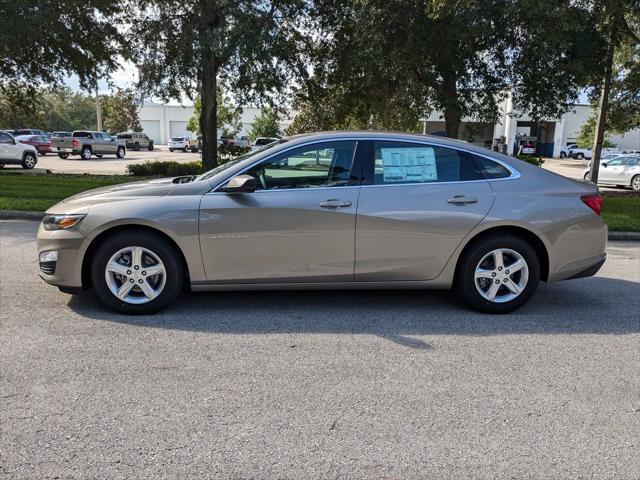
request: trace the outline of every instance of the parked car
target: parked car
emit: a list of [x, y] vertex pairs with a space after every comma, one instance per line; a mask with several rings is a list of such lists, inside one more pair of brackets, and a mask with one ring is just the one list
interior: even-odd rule
[[49, 136], [52, 138], [56, 137], [61, 138], [70, 137], [72, 136], [72, 132], [70, 131], [55, 131]]
[[564, 147], [561, 148], [560, 153], [560, 158], [565, 158], [569, 155], [571, 151], [579, 148], [578, 145], [574, 143], [575, 144], [568, 144]]
[[278, 141], [279, 139], [278, 138], [270, 137], [257, 137], [251, 146], [251, 150], [255, 150], [263, 147], [270, 144]]
[[248, 147], [250, 143], [249, 140], [250, 139], [246, 136], [242, 136], [237, 139], [234, 139], [234, 145], [240, 147]]
[[[615, 185], [621, 187], [630, 187], [635, 191], [640, 191], [640, 156], [630, 155], [623, 155], [601, 162], [601, 167], [598, 173], [598, 185]], [[583, 178], [588, 182], [591, 176], [590, 172], [591, 166], [591, 161], [588, 166], [583, 172]]]
[[234, 145], [235, 143], [235, 141], [234, 137], [231, 137], [221, 136], [220, 139], [219, 139], [223, 146], [224, 145]]
[[38, 154], [43, 156], [48, 153], [52, 153], [51, 142], [50, 138], [45, 136], [37, 135], [21, 135], [16, 137], [15, 137], [18, 141], [24, 144], [28, 144], [33, 146], [37, 149]]
[[177, 150], [181, 150], [185, 152], [191, 151], [192, 152], [198, 152], [198, 142], [188, 137], [172, 137], [168, 143], [168, 145], [170, 152]]
[[25, 169], [33, 169], [37, 163], [37, 149], [32, 145], [22, 143], [16, 139], [9, 133], [5, 131], [0, 131], [0, 168], [2, 168], [8, 164], [16, 164], [21, 165]]
[[17, 130], [13, 130], [13, 133], [14, 137], [28, 135], [36, 135], [48, 137], [48, 133], [42, 130], [38, 129], [15, 129]]
[[592, 150], [588, 148], [583, 148], [577, 147], [575, 148], [570, 150], [568, 154], [568, 157], [581, 160], [584, 159], [591, 159], [592, 157]]
[[40, 226], [37, 244], [42, 279], [71, 294], [92, 287], [99, 299], [112, 309], [131, 314], [152, 313], [174, 302], [188, 282], [193, 290], [401, 288], [455, 288], [460, 298], [477, 311], [503, 314], [524, 305], [533, 295], [540, 280], [550, 282], [594, 275], [605, 261], [607, 227], [600, 216], [602, 200], [595, 185], [566, 178], [511, 157], [447, 138], [384, 132], [333, 132], [287, 138], [227, 163], [201, 175], [112, 186], [78, 194], [50, 207]]
[[115, 154], [117, 158], [121, 159], [125, 157], [126, 151], [126, 146], [124, 141], [114, 139], [104, 132], [83, 130], [79, 130], [73, 132], [71, 137], [57, 137], [52, 139], [52, 147], [59, 157], [65, 159], [70, 155], [80, 155], [83, 160], [90, 160], [93, 154], [100, 159], [107, 154]]
[[126, 143], [126, 148], [131, 150], [138, 151], [141, 149], [145, 149], [149, 151], [154, 151], [154, 144], [153, 140], [148, 137], [146, 133], [142, 132], [123, 132], [117, 134], [116, 137], [118, 140], [122, 140]]

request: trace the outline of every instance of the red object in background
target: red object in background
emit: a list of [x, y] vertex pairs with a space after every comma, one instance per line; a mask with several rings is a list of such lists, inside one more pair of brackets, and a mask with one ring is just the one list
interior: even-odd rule
[[47, 153], [52, 153], [51, 142], [49, 138], [44, 136], [36, 135], [25, 135], [16, 137], [17, 140], [24, 144], [28, 144], [34, 146], [37, 150], [39, 155], [44, 155]]

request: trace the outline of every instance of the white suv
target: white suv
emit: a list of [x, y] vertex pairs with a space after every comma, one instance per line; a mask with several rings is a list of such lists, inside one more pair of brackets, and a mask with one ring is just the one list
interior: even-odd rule
[[22, 165], [23, 168], [28, 169], [34, 168], [37, 163], [37, 151], [35, 147], [31, 145], [24, 144], [18, 141], [10, 134], [4, 131], [0, 131], [0, 168], [7, 164], [15, 164]]
[[175, 150], [182, 150], [185, 152], [191, 150], [192, 152], [197, 151], [197, 145], [194, 145], [191, 139], [187, 137], [172, 137], [168, 143], [169, 150], [172, 152]]

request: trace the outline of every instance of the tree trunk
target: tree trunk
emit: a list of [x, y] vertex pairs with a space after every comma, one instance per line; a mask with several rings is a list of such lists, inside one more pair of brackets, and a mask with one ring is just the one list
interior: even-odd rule
[[204, 171], [214, 168], [218, 165], [217, 152], [217, 100], [216, 96], [217, 86], [217, 76], [218, 66], [216, 60], [213, 38], [213, 32], [217, 25], [218, 21], [215, 9], [215, 2], [200, 0], [201, 11], [200, 34], [201, 54], [200, 77], [201, 101], [202, 107], [199, 121], [202, 140], [201, 148], [202, 162]]
[[461, 115], [457, 95], [457, 87], [455, 74], [444, 77], [444, 107], [445, 129], [448, 138], [458, 138], [461, 121]]
[[600, 162], [604, 139], [611, 81], [613, 66], [614, 48], [615, 50], [614, 39], [614, 24], [612, 19], [611, 31], [609, 37], [607, 47], [605, 68], [601, 94], [598, 107], [595, 132], [594, 144], [592, 154], [590, 177], [591, 181], [597, 185], [599, 173]]

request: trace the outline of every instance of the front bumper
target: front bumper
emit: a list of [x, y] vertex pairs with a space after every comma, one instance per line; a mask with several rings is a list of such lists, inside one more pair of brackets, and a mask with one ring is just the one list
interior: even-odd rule
[[41, 253], [47, 251], [57, 251], [57, 258], [55, 265], [51, 265], [49, 261], [47, 265], [40, 265], [39, 272], [40, 277], [46, 282], [59, 287], [74, 288], [82, 288], [82, 248], [86, 239], [84, 235], [76, 228], [72, 228], [68, 230], [50, 231], [44, 230], [42, 223], [38, 229], [37, 238], [37, 248], [38, 260]]

